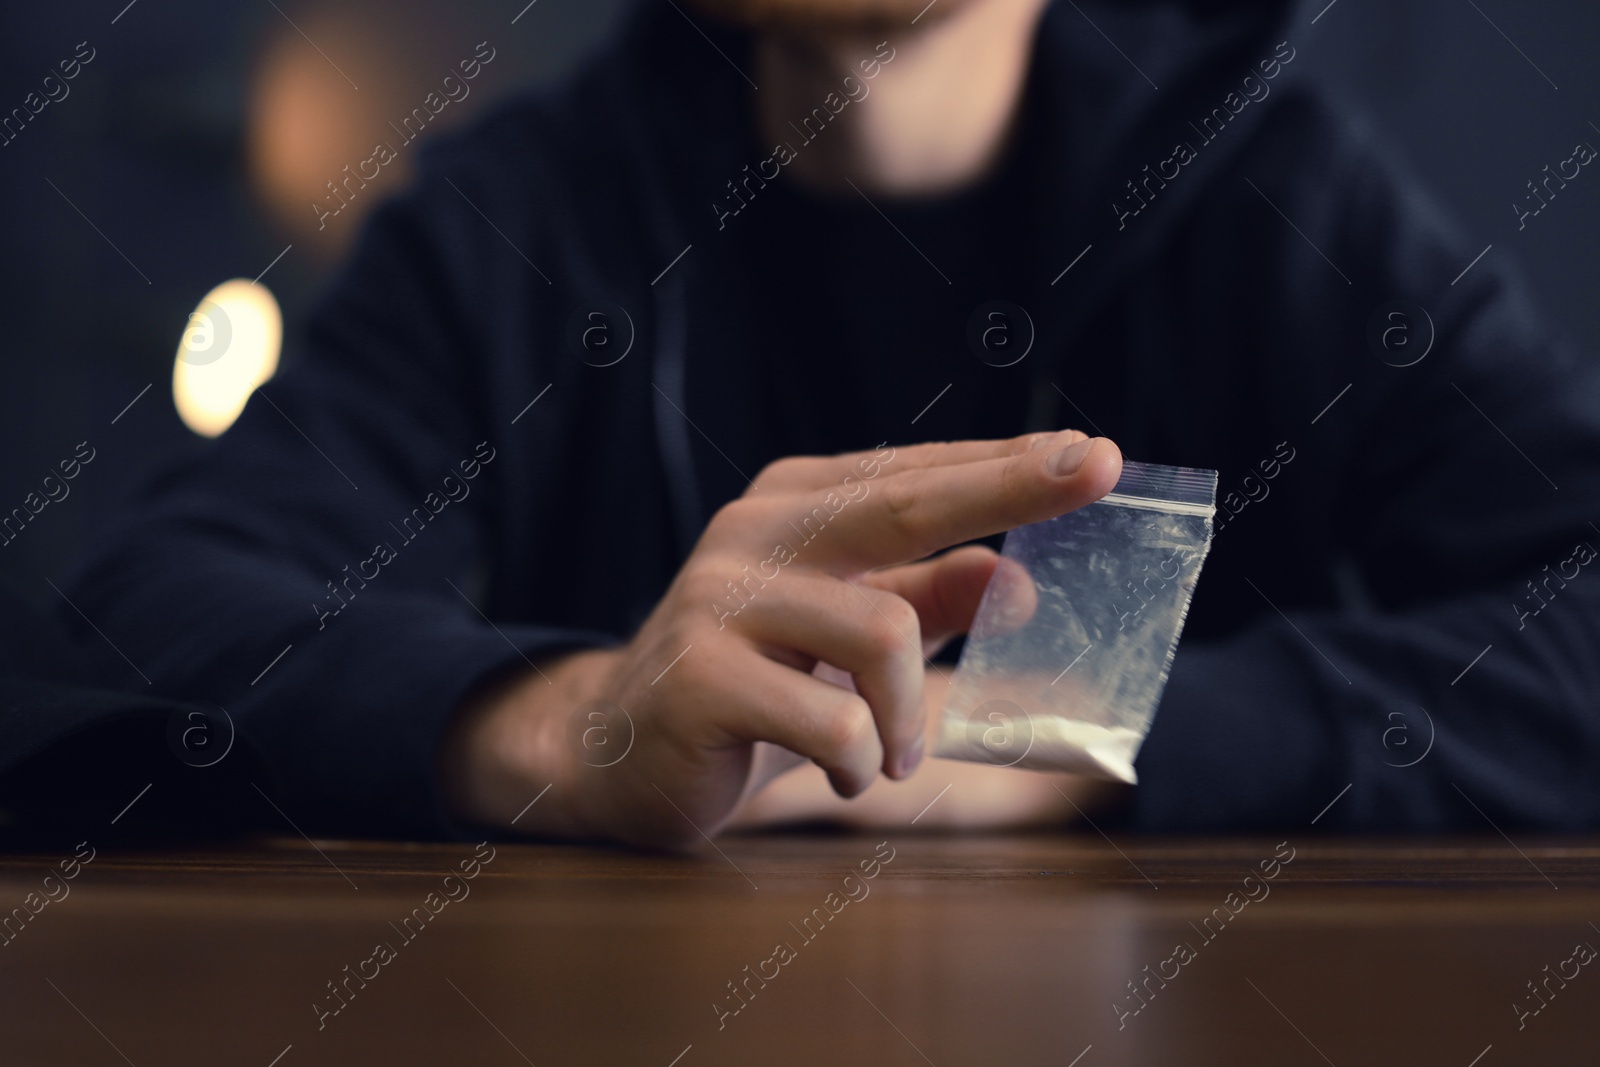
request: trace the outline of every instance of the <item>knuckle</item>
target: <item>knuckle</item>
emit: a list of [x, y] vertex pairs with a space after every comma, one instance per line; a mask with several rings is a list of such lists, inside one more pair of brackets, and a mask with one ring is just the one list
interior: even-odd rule
[[734, 499], [723, 505], [713, 514], [700, 541], [701, 546], [723, 546], [747, 543], [753, 534], [765, 525], [769, 510], [767, 502], [758, 497], [745, 496]]
[[876, 740], [876, 726], [870, 708], [862, 698], [853, 694], [846, 694], [836, 707], [830, 709], [822, 727], [822, 742], [830, 756], [842, 764], [851, 763], [849, 756]]
[[758, 474], [755, 481], [758, 486], [780, 487], [790, 483], [799, 475], [806, 462], [804, 458], [789, 456], [774, 460], [765, 465]]
[[1002, 517], [1009, 527], [1013, 527], [1025, 524], [1032, 518], [1030, 504], [1037, 495], [1038, 477], [1037, 472], [1038, 464], [1029, 456], [1025, 454], [1013, 462], [1005, 464], [1001, 470], [998, 486]]
[[874, 612], [866, 620], [866, 643], [874, 659], [886, 659], [893, 656], [904, 647], [904, 640], [891, 622]]
[[741, 497], [730, 501], [721, 506], [713, 515], [708, 525], [708, 529], [713, 528], [739, 527], [747, 523], [752, 509], [747, 498]]
[[897, 632], [914, 637], [920, 626], [920, 619], [914, 606], [907, 600], [895, 594], [884, 594], [877, 605]]
[[873, 605], [867, 615], [867, 637], [874, 652], [882, 656], [890, 656], [905, 650], [920, 639], [920, 620], [914, 607], [901, 597], [891, 594], [881, 594], [873, 599]]
[[1058, 435], [1053, 431], [1044, 431], [1021, 435], [1011, 439], [1004, 453], [1007, 456], [1025, 455], [1046, 443]]
[[686, 602], [692, 607], [707, 603], [721, 604], [727, 595], [728, 575], [725, 568], [707, 560], [701, 560], [685, 566], [680, 576], [680, 589]]
[[883, 507], [888, 521], [897, 532], [909, 537], [915, 532], [917, 515], [919, 510], [922, 479], [914, 472], [906, 472], [889, 479], [881, 488], [883, 495]]

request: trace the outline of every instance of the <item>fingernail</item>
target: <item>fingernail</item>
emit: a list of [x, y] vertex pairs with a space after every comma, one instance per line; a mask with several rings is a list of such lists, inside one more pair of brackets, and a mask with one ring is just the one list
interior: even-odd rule
[[1082, 432], [1074, 429], [1065, 429], [1060, 431], [1035, 434], [1030, 441], [1028, 450], [1033, 451], [1045, 446], [1070, 437]]
[[1050, 455], [1046, 462], [1046, 469], [1052, 475], [1058, 477], [1070, 476], [1079, 470], [1094, 444], [1094, 439], [1088, 439], [1069, 446]]
[[910, 775], [920, 764], [923, 760], [925, 747], [925, 735], [919, 735], [901, 759], [901, 776], [905, 777]]

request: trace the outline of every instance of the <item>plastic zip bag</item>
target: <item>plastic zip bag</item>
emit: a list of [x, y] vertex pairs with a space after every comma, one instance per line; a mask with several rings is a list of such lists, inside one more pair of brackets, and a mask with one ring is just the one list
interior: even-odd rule
[[945, 702], [937, 755], [976, 762], [1074, 773], [1135, 784], [1133, 761], [1153, 719], [1212, 534], [1217, 475], [1214, 471], [1126, 462], [1115, 491], [1095, 503], [1051, 520], [1012, 530], [1005, 539], [1001, 563], [987, 586]]

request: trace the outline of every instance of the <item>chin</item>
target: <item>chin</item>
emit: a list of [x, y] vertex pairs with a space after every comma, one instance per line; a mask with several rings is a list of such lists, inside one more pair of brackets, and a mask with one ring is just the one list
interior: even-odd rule
[[927, 0], [692, 0], [693, 7], [706, 14], [722, 20], [759, 28], [778, 28], [799, 31], [841, 31], [874, 29], [882, 27], [906, 27], [928, 8], [919, 25], [947, 16], [970, 0], [938, 0], [930, 6]]

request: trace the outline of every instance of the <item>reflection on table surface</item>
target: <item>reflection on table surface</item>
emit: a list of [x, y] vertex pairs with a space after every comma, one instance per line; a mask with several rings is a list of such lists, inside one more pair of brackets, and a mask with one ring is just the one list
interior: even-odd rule
[[1600, 840], [1355, 840], [1323, 837], [1111, 840], [1092, 834], [992, 837], [730, 836], [690, 857], [564, 846], [263, 841], [155, 853], [81, 849], [6, 858], [0, 878], [0, 1036], [5, 1064], [540, 1064], [1074, 1064], [1548, 1064], [1600, 1045], [1594, 1022], [1600, 979], [1587, 965], [1600, 941]]

